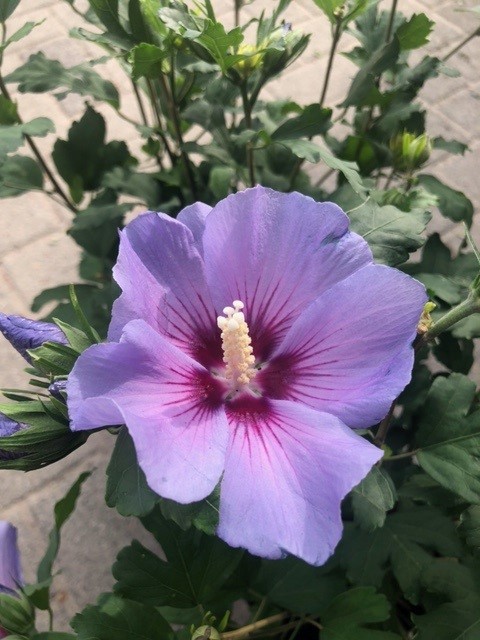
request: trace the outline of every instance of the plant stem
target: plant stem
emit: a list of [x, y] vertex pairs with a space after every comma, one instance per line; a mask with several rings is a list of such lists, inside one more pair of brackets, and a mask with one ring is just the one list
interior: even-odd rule
[[413, 450], [394, 455], [384, 459], [383, 458], [383, 462], [386, 462], [395, 461], [412, 457], [418, 453], [419, 451], [420, 450], [417, 449]]
[[143, 124], [148, 127], [149, 125], [144, 105], [141, 96], [140, 92], [134, 80], [130, 78], [135, 97], [136, 99]]
[[181, 122], [178, 107], [176, 103], [175, 86], [175, 62], [174, 55], [173, 53], [171, 58], [170, 81], [170, 91], [162, 74], [160, 79], [163, 81], [163, 85], [169, 105], [173, 124], [178, 143], [181, 158], [183, 162], [193, 201], [197, 199], [195, 178], [190, 160], [184, 149], [184, 141], [181, 126]]
[[327, 92], [331, 76], [335, 54], [339, 42], [342, 34], [342, 18], [338, 17], [336, 20], [335, 28], [334, 28], [332, 41], [330, 49], [326, 72], [322, 89], [319, 101], [320, 107], [323, 107]]
[[[42, 168], [43, 171], [50, 181], [55, 191], [61, 198], [66, 207], [72, 212], [76, 213], [77, 209], [65, 192], [48, 166], [36, 144], [30, 135], [23, 133], [25, 139]], [[7, 100], [11, 101], [10, 95], [7, 89], [2, 76], [0, 75], [0, 92]], [[23, 121], [18, 114], [18, 123], [22, 125]]]
[[[246, 81], [243, 81], [241, 85], [241, 90], [242, 100], [245, 118], [245, 124], [248, 129], [252, 129], [251, 110], [251, 104], [249, 100]], [[247, 141], [246, 150], [246, 158], [249, 175], [250, 186], [254, 187], [256, 183], [255, 176], [254, 155], [254, 151], [251, 143]]]
[[170, 147], [167, 139], [163, 132], [163, 126], [161, 114], [157, 104], [158, 97], [154, 86], [151, 80], [147, 80], [147, 85], [149, 94], [157, 125], [157, 134], [161, 139], [164, 145], [171, 162], [172, 167], [177, 163], [177, 157]]
[[394, 400], [391, 405], [389, 410], [387, 414], [380, 423], [379, 427], [376, 433], [374, 440], [374, 444], [381, 448], [385, 441], [390, 425], [391, 420], [393, 416], [396, 405], [397, 400]]
[[240, 10], [243, 4], [242, 0], [234, 0], [234, 27], [238, 27], [240, 23]]
[[[342, 34], [343, 18], [339, 16], [337, 16], [331, 44], [329, 54], [326, 71], [322, 88], [319, 100], [320, 107], [323, 107], [328, 89], [331, 77], [335, 55]], [[298, 158], [290, 175], [288, 191], [291, 191], [294, 185], [296, 179], [305, 161], [304, 159]]]
[[221, 636], [222, 640], [242, 640], [249, 637], [254, 633], [258, 631], [283, 620], [288, 614], [284, 612], [263, 619], [240, 628], [233, 631], [222, 633]]
[[389, 21], [386, 34], [386, 43], [390, 42], [390, 41], [392, 34], [395, 17], [397, 8], [398, 0], [393, 0], [389, 18]]
[[480, 27], [479, 27], [457, 45], [440, 60], [445, 63], [448, 59], [454, 55], [474, 38], [480, 35]]
[[429, 341], [435, 338], [442, 333], [461, 320], [476, 313], [480, 313], [480, 300], [472, 291], [465, 300], [441, 317], [426, 333], [423, 338], [424, 343]]

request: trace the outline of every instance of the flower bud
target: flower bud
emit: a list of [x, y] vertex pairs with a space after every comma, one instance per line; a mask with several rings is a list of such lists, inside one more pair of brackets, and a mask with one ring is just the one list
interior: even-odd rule
[[10, 634], [29, 635], [34, 625], [34, 612], [29, 602], [19, 590], [23, 584], [23, 579], [20, 566], [20, 558], [17, 543], [17, 529], [7, 521], [0, 521], [0, 639]]
[[38, 321], [15, 315], [6, 315], [0, 312], [0, 331], [20, 354], [31, 364], [31, 359], [26, 350], [38, 348], [45, 342], [55, 342], [63, 344], [67, 344], [67, 340], [64, 334], [55, 324]]
[[197, 628], [192, 634], [192, 640], [220, 640], [220, 634], [217, 629], [209, 625], [204, 625]]
[[436, 308], [436, 304], [429, 301], [425, 305], [417, 327], [417, 332], [419, 335], [423, 335], [427, 333], [433, 325], [433, 320], [431, 317], [431, 312]]
[[262, 48], [255, 45], [241, 44], [237, 51], [237, 55], [249, 56], [244, 59], [239, 61], [232, 65], [242, 78], [248, 78], [255, 70], [261, 66], [263, 55]]
[[390, 139], [390, 149], [392, 153], [392, 164], [394, 169], [402, 173], [410, 173], [424, 164], [429, 158], [431, 153], [432, 147], [429, 136], [425, 134], [416, 137], [414, 133], [404, 132]]

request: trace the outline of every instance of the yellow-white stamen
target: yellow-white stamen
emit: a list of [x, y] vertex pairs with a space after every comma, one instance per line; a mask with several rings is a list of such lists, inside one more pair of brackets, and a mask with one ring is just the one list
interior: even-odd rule
[[217, 325], [221, 329], [222, 345], [224, 355], [223, 360], [226, 366], [225, 373], [225, 377], [235, 386], [240, 386], [247, 385], [252, 379], [256, 375], [256, 371], [253, 366], [255, 361], [249, 333], [249, 328], [242, 311], [244, 304], [239, 300], [234, 300], [231, 307], [224, 307], [223, 312], [224, 316], [217, 317]]

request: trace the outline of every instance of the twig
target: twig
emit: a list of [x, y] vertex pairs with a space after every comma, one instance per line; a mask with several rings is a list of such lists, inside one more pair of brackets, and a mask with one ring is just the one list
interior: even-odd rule
[[272, 625], [285, 619], [288, 614], [286, 611], [263, 619], [240, 628], [229, 632], [222, 633], [221, 636], [222, 640], [242, 640], [249, 637], [254, 633], [260, 630]]
[[448, 59], [454, 55], [474, 38], [480, 35], [480, 27], [479, 27], [457, 45], [440, 60], [445, 63]]
[[[248, 129], [252, 129], [251, 110], [251, 104], [248, 97], [247, 86], [245, 80], [241, 86], [241, 90], [242, 100], [245, 118], [245, 124]], [[247, 142], [246, 147], [246, 157], [249, 176], [250, 186], [254, 187], [256, 183], [255, 175], [254, 156], [254, 151], [250, 142]]]

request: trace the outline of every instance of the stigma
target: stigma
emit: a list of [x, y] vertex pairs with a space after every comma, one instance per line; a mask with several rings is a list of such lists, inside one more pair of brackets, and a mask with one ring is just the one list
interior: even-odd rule
[[253, 366], [255, 361], [251, 344], [251, 338], [249, 334], [249, 328], [242, 311], [244, 304], [239, 300], [234, 300], [231, 307], [225, 307], [223, 310], [223, 316], [218, 316], [217, 320], [217, 324], [221, 331], [223, 354], [223, 360], [226, 366], [225, 371], [225, 376], [234, 388], [242, 387], [248, 384], [255, 376], [257, 372]]

